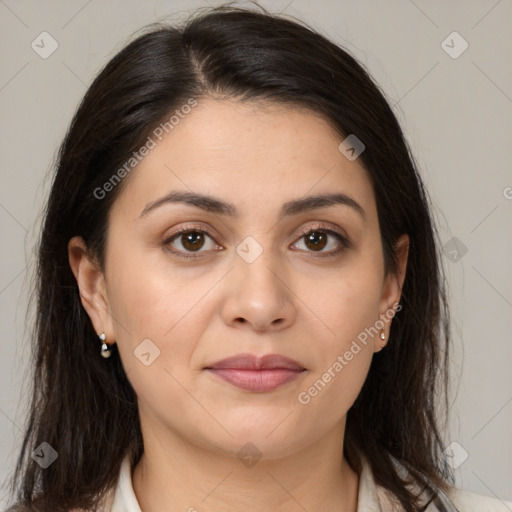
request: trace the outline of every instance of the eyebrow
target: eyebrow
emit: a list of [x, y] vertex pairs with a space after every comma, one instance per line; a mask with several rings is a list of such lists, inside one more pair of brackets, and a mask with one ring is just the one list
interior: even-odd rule
[[[188, 205], [197, 207], [207, 212], [224, 215], [237, 218], [240, 214], [235, 205], [221, 200], [215, 197], [198, 193], [177, 191], [173, 191], [165, 196], [147, 204], [140, 214], [139, 219], [161, 206], [170, 203], [183, 203]], [[296, 215], [311, 210], [337, 205], [344, 205], [349, 207], [356, 211], [366, 222], [366, 215], [365, 211], [359, 203], [352, 198], [342, 193], [326, 193], [302, 198], [289, 201], [283, 204], [280, 212], [279, 219], [288, 216]]]

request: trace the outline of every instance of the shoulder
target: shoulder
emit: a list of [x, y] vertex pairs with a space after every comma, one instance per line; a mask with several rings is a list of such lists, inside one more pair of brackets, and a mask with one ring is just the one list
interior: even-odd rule
[[[429, 501], [429, 497], [422, 494], [421, 486], [414, 482], [409, 490], [418, 495], [426, 507], [424, 512], [438, 512], [442, 510], [456, 512], [512, 512], [512, 502], [504, 499], [478, 494], [449, 485], [445, 492], [439, 491], [438, 498], [434, 501]], [[363, 498], [364, 507], [361, 511], [374, 510], [384, 512], [395, 512], [404, 510], [396, 496], [387, 489], [377, 484], [373, 477], [373, 473], [366, 458], [361, 457], [363, 469], [360, 476], [360, 491], [359, 498]], [[407, 469], [397, 460], [397, 466], [404, 475], [408, 474]], [[367, 495], [371, 498], [369, 502], [364, 500]]]
[[499, 498], [487, 496], [460, 489], [452, 487], [446, 493], [455, 506], [462, 512], [510, 512], [512, 509], [512, 502], [499, 499]]

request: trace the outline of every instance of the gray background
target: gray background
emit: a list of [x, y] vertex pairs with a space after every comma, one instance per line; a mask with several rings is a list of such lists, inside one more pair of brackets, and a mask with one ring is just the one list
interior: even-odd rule
[[[449, 282], [453, 321], [451, 420], [445, 441], [458, 443], [451, 455], [459, 488], [512, 500], [512, 378], [510, 368], [512, 357], [512, 181], [510, 143], [512, 112], [512, 51], [511, 36], [512, 4], [510, 0], [446, 1], [407, 0], [379, 1], [278, 0], [260, 2], [269, 9], [298, 17], [343, 45], [367, 67], [386, 94], [405, 131], [431, 195], [442, 244], [447, 244], [444, 257]], [[21, 440], [29, 355], [30, 320], [25, 313], [33, 281], [34, 247], [40, 227], [42, 205], [49, 188], [48, 176], [56, 151], [78, 103], [95, 74], [123, 46], [133, 31], [148, 23], [164, 19], [182, 21], [189, 9], [208, 6], [201, 1], [66, 1], [56, 2], [0, 0], [0, 96], [1, 126], [0, 220], [1, 238], [0, 295], [1, 326], [0, 363], [0, 484], [11, 474]], [[45, 30], [59, 43], [56, 51], [43, 60], [30, 45]], [[456, 58], [449, 56], [462, 50], [463, 41], [452, 36], [443, 42], [455, 30], [470, 46]]]

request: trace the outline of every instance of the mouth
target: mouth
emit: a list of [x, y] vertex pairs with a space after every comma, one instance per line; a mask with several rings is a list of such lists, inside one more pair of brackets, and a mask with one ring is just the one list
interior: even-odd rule
[[269, 392], [297, 378], [308, 371], [301, 364], [287, 357], [275, 354], [270, 354], [260, 358], [251, 354], [240, 354], [222, 360], [204, 368], [210, 373], [239, 388], [253, 392]]
[[228, 369], [213, 369], [209, 368], [208, 371], [235, 386], [248, 391], [257, 392], [269, 392], [293, 380], [307, 370], [270, 369], [272, 370], [252, 370]]

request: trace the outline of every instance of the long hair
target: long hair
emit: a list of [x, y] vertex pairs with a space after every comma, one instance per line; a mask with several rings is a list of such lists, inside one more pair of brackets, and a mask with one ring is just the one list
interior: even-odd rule
[[[102, 269], [109, 210], [123, 186], [123, 181], [101, 200], [95, 193], [147, 139], [148, 134], [189, 98], [214, 97], [247, 101], [263, 99], [283, 105], [307, 107], [323, 116], [342, 138], [354, 133], [366, 146], [359, 159], [369, 174], [375, 194], [386, 272], [397, 273], [394, 245], [400, 235], [407, 232], [410, 242], [407, 270], [402, 292], [400, 313], [393, 319], [387, 348], [374, 355], [367, 379], [347, 416], [344, 452], [353, 468], [361, 468], [361, 454], [369, 461], [377, 483], [389, 490], [408, 512], [419, 510], [415, 495], [393, 461], [398, 461], [435, 497], [437, 487], [443, 491], [454, 481], [443, 455], [443, 418], [448, 412], [449, 315], [437, 232], [432, 218], [430, 202], [413, 157], [396, 118], [382, 92], [362, 66], [342, 48], [299, 21], [261, 11], [225, 6], [198, 13], [181, 26], [151, 25], [111, 59], [89, 87], [73, 119], [59, 151], [55, 175], [46, 208], [38, 255], [36, 282], [37, 313], [33, 343], [33, 373], [31, 400], [24, 438], [10, 488], [22, 510], [95, 509], [101, 497], [115, 485], [123, 457], [128, 454], [135, 465], [144, 452], [136, 396], [126, 376], [115, 346], [110, 360], [101, 358], [96, 333], [81, 303], [77, 284], [69, 265], [67, 247], [69, 239], [79, 234]], [[58, 453], [58, 460], [44, 470], [29, 456], [44, 441]], [[444, 398], [444, 411], [438, 410], [438, 397]]]

